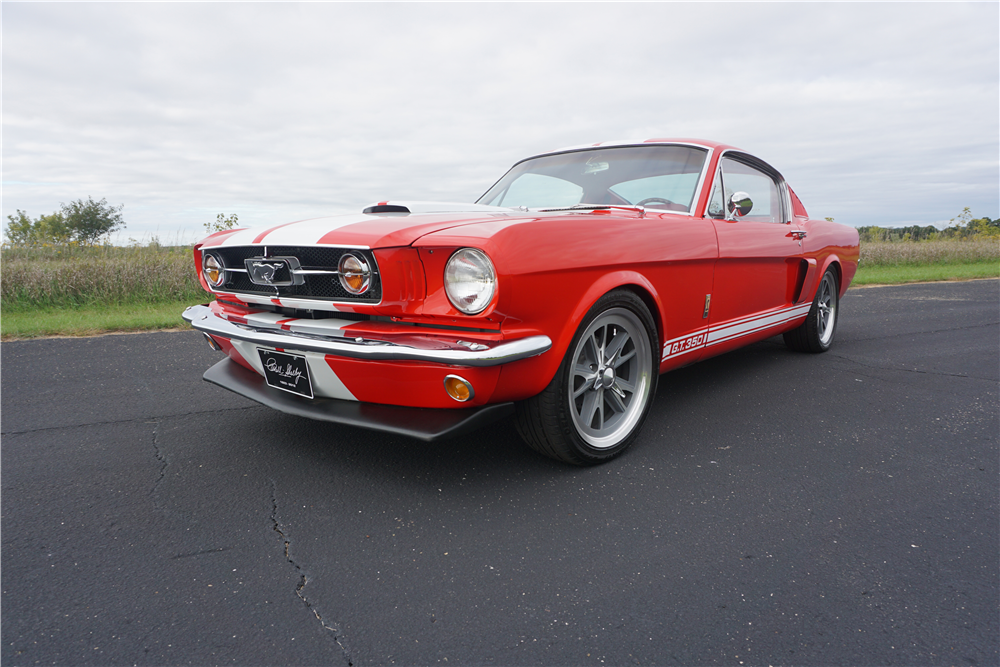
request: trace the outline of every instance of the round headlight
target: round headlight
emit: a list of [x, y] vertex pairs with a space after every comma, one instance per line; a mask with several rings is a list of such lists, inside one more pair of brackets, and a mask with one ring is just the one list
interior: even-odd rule
[[224, 284], [226, 277], [224, 268], [220, 258], [212, 254], [205, 254], [203, 264], [203, 273], [209, 285], [214, 288], [220, 287]]
[[338, 265], [339, 279], [344, 289], [351, 294], [358, 295], [365, 293], [369, 288], [371, 281], [371, 272], [368, 263], [362, 258], [350, 253], [345, 253], [341, 258]]
[[490, 303], [496, 291], [496, 274], [491, 261], [482, 251], [469, 248], [457, 250], [450, 258], [445, 268], [444, 279], [446, 294], [453, 305], [459, 310], [467, 314], [481, 313]]

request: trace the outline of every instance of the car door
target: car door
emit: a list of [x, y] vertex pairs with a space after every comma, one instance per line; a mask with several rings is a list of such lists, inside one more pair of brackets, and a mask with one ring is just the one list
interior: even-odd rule
[[[797, 285], [800, 281], [802, 250], [800, 229], [793, 219], [785, 185], [779, 174], [762, 162], [739, 153], [727, 153], [720, 159], [706, 216], [711, 219], [717, 235], [719, 257], [716, 265], [709, 320], [708, 354], [716, 354], [773, 335], [774, 329], [799, 316], [800, 306], [793, 305]], [[733, 193], [745, 193], [753, 204], [744, 215], [728, 210]]]

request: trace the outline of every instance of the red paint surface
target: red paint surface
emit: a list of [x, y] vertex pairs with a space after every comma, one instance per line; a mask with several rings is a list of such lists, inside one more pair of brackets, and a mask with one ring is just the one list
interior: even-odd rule
[[[382, 362], [347, 359], [328, 355], [326, 359], [331, 368], [355, 397], [360, 401], [405, 406], [435, 408], [456, 408], [482, 405], [490, 398], [500, 372], [500, 367], [484, 368], [458, 367], [414, 362]], [[450, 374], [459, 375], [471, 383], [475, 392], [474, 398], [464, 403], [456, 401], [448, 396], [444, 387], [444, 378]]]
[[[809, 219], [803, 204], [790, 190], [792, 222], [768, 223], [745, 220], [730, 222], [703, 217], [717, 165], [727, 146], [694, 140], [678, 140], [711, 148], [704, 185], [694, 207], [694, 215], [617, 210], [588, 213], [450, 213], [398, 216], [374, 216], [323, 234], [318, 243], [374, 247], [384, 294], [379, 306], [356, 304], [336, 307], [398, 320], [357, 322], [344, 327], [350, 334], [425, 347], [451, 348], [458, 339], [489, 343], [543, 334], [552, 339], [553, 348], [541, 356], [489, 369], [462, 369], [436, 364], [374, 362], [328, 357], [328, 363], [354, 395], [363, 401], [429, 407], [457, 407], [443, 390], [443, 377], [453, 371], [471, 381], [477, 393], [472, 404], [522, 399], [538, 393], [549, 383], [592, 304], [613, 289], [631, 289], [645, 300], [657, 325], [656, 355], [666, 340], [684, 340], [712, 327], [813, 299], [820, 277], [832, 265], [841, 276], [841, 294], [847, 289], [858, 265], [857, 231], [844, 225]], [[498, 292], [484, 312], [471, 317], [456, 310], [445, 295], [443, 269], [452, 253], [463, 246], [483, 249], [492, 260], [498, 276]], [[705, 351], [700, 345], [661, 363], [660, 372], [788, 330], [798, 321], [755, 332]], [[222, 309], [235, 321], [240, 322], [240, 309]], [[801, 246], [790, 230], [806, 231]], [[712, 296], [709, 317], [704, 316], [706, 294]], [[258, 240], [284, 225], [263, 231]]]

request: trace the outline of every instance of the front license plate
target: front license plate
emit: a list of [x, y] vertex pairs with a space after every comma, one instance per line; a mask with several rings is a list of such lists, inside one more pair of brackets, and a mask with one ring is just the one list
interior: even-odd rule
[[257, 348], [264, 371], [265, 380], [269, 386], [303, 396], [312, 399], [313, 395], [307, 362], [304, 356], [296, 355]]

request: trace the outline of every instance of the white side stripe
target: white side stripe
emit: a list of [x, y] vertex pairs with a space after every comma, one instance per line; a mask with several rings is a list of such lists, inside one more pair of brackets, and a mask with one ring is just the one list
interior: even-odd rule
[[704, 348], [720, 344], [789, 322], [804, 316], [810, 311], [811, 304], [807, 303], [784, 308], [764, 314], [758, 314], [696, 331], [685, 336], [669, 340], [664, 343], [661, 361]]
[[708, 339], [708, 345], [717, 344], [735, 338], [746, 335], [790, 321], [808, 313], [811, 303], [799, 306], [769, 314], [765, 316], [757, 316], [733, 322], [719, 328], [710, 328]]

